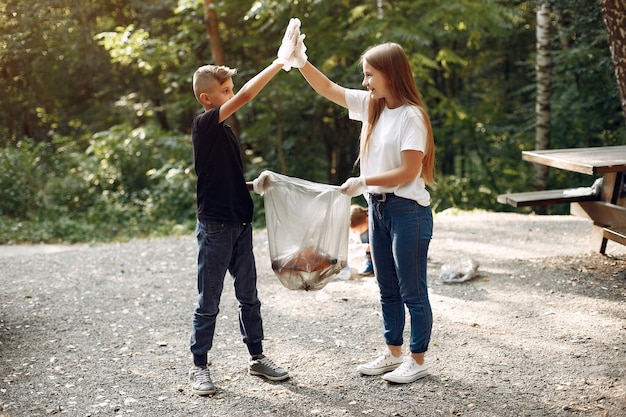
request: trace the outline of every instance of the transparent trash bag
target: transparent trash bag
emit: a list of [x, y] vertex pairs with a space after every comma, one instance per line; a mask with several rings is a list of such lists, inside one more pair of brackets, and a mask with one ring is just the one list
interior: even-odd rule
[[349, 222], [351, 198], [339, 192], [339, 187], [316, 183], [275, 173], [270, 171], [265, 171], [268, 177], [264, 185], [264, 204], [272, 269], [284, 287], [293, 290], [318, 290], [322, 288], [347, 265], [349, 237]]
[[452, 264], [444, 264], [441, 268], [439, 279], [442, 283], [447, 284], [460, 283], [468, 281], [478, 276], [479, 274], [478, 269], [480, 264], [476, 261], [471, 259], [463, 259]]

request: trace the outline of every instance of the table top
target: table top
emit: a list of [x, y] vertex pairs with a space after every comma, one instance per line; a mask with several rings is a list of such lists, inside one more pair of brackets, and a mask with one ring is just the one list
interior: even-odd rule
[[522, 159], [531, 162], [584, 174], [593, 175], [612, 172], [621, 172], [626, 171], [626, 146], [609, 146], [605, 147], [581, 148], [522, 151]]

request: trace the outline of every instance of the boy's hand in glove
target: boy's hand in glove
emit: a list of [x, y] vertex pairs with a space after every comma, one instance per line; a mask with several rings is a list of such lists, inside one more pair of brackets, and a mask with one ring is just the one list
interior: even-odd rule
[[277, 59], [273, 62], [282, 64], [285, 71], [289, 71], [291, 69], [293, 56], [299, 36], [300, 20], [297, 18], [291, 18], [288, 26], [285, 32], [281, 45], [278, 50], [277, 55]]
[[342, 184], [339, 191], [352, 197], [362, 194], [367, 190], [366, 181], [364, 175], [359, 177], [352, 177], [348, 179]]
[[263, 171], [253, 182], [253, 191], [260, 195], [263, 195], [266, 189], [271, 186], [271, 182], [269, 174], [265, 171]]

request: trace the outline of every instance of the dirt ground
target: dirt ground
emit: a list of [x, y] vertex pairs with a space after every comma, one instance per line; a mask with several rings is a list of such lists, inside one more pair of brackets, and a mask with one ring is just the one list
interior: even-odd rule
[[[626, 247], [609, 242], [607, 257], [589, 251], [590, 222], [570, 216], [530, 216], [508, 213], [446, 213], [437, 215], [429, 262], [430, 297], [434, 315], [433, 336], [427, 357], [431, 364], [431, 375], [408, 385], [388, 384], [379, 377], [359, 376], [355, 365], [374, 358], [383, 345], [377, 288], [374, 277], [335, 280], [317, 292], [292, 291], [282, 287], [270, 268], [265, 231], [255, 232], [255, 246], [266, 337], [265, 352], [290, 371], [291, 379], [275, 383], [246, 374], [247, 356], [239, 335], [236, 304], [231, 285], [225, 286], [214, 348], [210, 353], [212, 377], [219, 391], [212, 397], [193, 396], [188, 387], [187, 374], [191, 361], [188, 344], [195, 294], [196, 244], [193, 236], [102, 245], [0, 247], [0, 416], [175, 416], [496, 416], [626, 416]], [[461, 284], [444, 284], [438, 279], [442, 267], [468, 259], [479, 263], [479, 276]], [[352, 244], [350, 264], [356, 270], [363, 260], [361, 246]]]

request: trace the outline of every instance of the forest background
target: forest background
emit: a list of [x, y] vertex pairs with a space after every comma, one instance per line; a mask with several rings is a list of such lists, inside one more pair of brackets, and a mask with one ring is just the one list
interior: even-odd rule
[[[172, 0], [4, 0], [0, 8], [0, 243], [103, 241], [192, 232], [195, 221], [195, 179], [190, 131], [191, 120], [202, 110], [192, 94], [191, 79], [196, 67], [223, 59], [226, 65], [237, 68], [236, 89], [269, 64], [274, 58], [290, 17], [300, 17], [309, 59], [335, 82], [347, 87], [362, 88], [359, 57], [367, 47], [387, 41], [399, 42], [405, 49], [432, 120], [436, 145], [437, 184], [431, 188], [433, 210], [458, 209], [510, 210], [495, 201], [498, 194], [532, 189], [533, 165], [521, 160], [521, 151], [535, 148], [537, 77], [537, 11], [542, 1], [457, 0], [359, 1], [346, 0], [230, 1]], [[265, 169], [322, 183], [338, 184], [359, 172], [355, 164], [360, 126], [347, 118], [347, 111], [317, 96], [296, 69], [278, 74], [253, 102], [244, 107], [230, 122], [241, 138], [248, 181]], [[563, 0], [551, 3], [550, 46], [551, 59], [550, 148], [622, 145], [626, 142], [626, 126], [600, 5], [597, 0]], [[547, 188], [591, 186], [591, 177], [550, 169]], [[255, 226], [264, 227], [263, 200], [255, 194]], [[568, 206], [551, 206], [548, 213], [565, 214]], [[215, 57], [216, 35], [223, 46], [223, 56]], [[208, 17], [218, 32], [208, 36]]]

